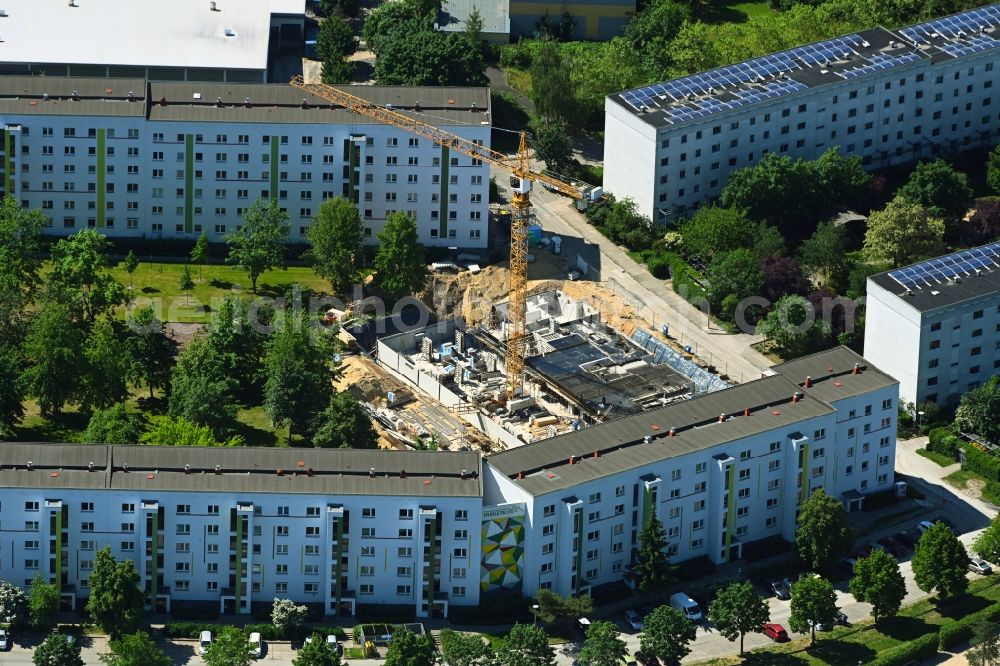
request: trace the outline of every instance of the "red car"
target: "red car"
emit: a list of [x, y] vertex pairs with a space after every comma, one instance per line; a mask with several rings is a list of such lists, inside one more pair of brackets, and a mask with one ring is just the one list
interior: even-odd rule
[[774, 623], [764, 623], [762, 629], [764, 634], [776, 642], [784, 642], [789, 640], [788, 634], [782, 625]]

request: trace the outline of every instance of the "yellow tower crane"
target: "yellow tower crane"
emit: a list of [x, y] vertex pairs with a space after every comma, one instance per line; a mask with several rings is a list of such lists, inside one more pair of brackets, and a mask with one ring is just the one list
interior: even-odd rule
[[500, 152], [418, 120], [405, 113], [373, 103], [329, 85], [320, 83], [305, 83], [301, 76], [294, 76], [290, 85], [358, 114], [404, 130], [438, 144], [511, 172], [512, 208], [510, 262], [510, 275], [506, 353], [507, 394], [509, 400], [522, 394], [524, 375], [525, 333], [525, 306], [527, 290], [528, 225], [530, 217], [530, 194], [532, 183], [536, 181], [548, 184], [552, 189], [578, 200], [586, 197], [582, 189], [570, 183], [531, 169], [526, 133], [522, 131], [517, 155], [513, 159]]

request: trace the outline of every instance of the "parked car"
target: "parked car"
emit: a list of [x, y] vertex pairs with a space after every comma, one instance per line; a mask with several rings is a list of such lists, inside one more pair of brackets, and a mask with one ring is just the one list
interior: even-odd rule
[[844, 626], [849, 626], [849, 621], [846, 615], [843, 611], [838, 609], [837, 613], [835, 615], [835, 623]]
[[263, 653], [263, 647], [261, 634], [258, 632], [252, 632], [249, 636], [248, 640], [253, 652], [254, 658], [260, 658]]
[[968, 569], [970, 571], [982, 575], [988, 575], [992, 573], [992, 568], [990, 564], [981, 558], [974, 557], [969, 560]]
[[915, 541], [905, 532], [900, 532], [893, 535], [892, 536], [907, 549], [911, 551], [915, 548]]
[[775, 642], [785, 642], [789, 640], [787, 632], [782, 625], [775, 623], [764, 623], [761, 631]]
[[923, 535], [926, 531], [932, 527], [933, 523], [927, 520], [923, 520], [918, 523], [916, 528], [920, 535]]
[[881, 539], [879, 539], [877, 543], [884, 547], [889, 553], [898, 558], [904, 556], [906, 553], [906, 548], [897, 540], [892, 536], [888, 536]]
[[866, 557], [871, 554], [871, 548], [867, 546], [864, 546], [850, 553], [850, 557], [856, 560], [861, 558]]
[[702, 617], [701, 607], [684, 592], [674, 594], [670, 598], [670, 604], [672, 608], [679, 611], [688, 619], [694, 622], [700, 621]]
[[790, 588], [786, 579], [782, 581], [773, 581], [770, 586], [776, 598], [783, 600], [790, 599], [791, 595]]
[[634, 631], [642, 631], [644, 624], [642, 615], [637, 611], [629, 608], [624, 614], [626, 622]]
[[11, 646], [8, 635], [6, 631], [0, 628], [0, 651], [7, 651]]
[[212, 643], [213, 637], [211, 631], [206, 630], [201, 632], [199, 642], [198, 653], [204, 657]]
[[846, 557], [841, 559], [838, 563], [838, 569], [848, 574], [853, 574], [855, 564], [857, 560], [852, 557]]
[[[819, 631], [824, 632], [833, 630], [834, 624], [828, 624], [820, 622], [815, 624], [815, 628]], [[814, 626], [813, 620], [808, 620], [808, 624], [810, 627]]]
[[[339, 652], [340, 648], [337, 637], [331, 634], [326, 636], [326, 642], [334, 651]], [[312, 635], [305, 638], [305, 643], [311, 643], [313, 639]]]

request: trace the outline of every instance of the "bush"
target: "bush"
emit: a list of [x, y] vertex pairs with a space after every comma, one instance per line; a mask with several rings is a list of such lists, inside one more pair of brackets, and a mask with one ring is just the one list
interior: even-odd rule
[[938, 650], [938, 634], [930, 633], [915, 639], [891, 649], [887, 650], [871, 662], [871, 666], [904, 666], [927, 658], [936, 654]]
[[981, 622], [993, 623], [1000, 619], [1000, 604], [995, 604], [984, 609], [966, 616], [960, 619], [943, 623], [940, 628], [938, 648], [943, 651], [968, 641], [972, 638], [974, 627]]
[[701, 283], [703, 276], [677, 255], [669, 253], [669, 265], [673, 288], [675, 292], [696, 305], [707, 300], [707, 294]]
[[1000, 459], [982, 450], [974, 445], [965, 443], [961, 447], [964, 452], [964, 461], [963, 468], [977, 473], [991, 481], [1000, 481]]
[[647, 259], [646, 264], [647, 268], [652, 275], [659, 279], [665, 279], [669, 278], [671, 274], [670, 269], [670, 261], [666, 256], [659, 254], [655, 254]]
[[928, 450], [948, 456], [954, 459], [957, 458], [959, 448], [963, 444], [963, 440], [948, 428], [938, 427], [929, 431], [929, 442], [927, 446]]

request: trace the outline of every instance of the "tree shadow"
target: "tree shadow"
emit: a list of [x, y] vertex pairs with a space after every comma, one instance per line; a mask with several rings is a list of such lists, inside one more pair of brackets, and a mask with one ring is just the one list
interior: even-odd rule
[[160, 293], [161, 290], [155, 287], [146, 286], [141, 288], [141, 293], [146, 294], [151, 294]]
[[749, 18], [747, 14], [730, 6], [731, 4], [735, 4], [734, 0], [713, 0], [702, 4], [698, 14], [699, 18], [704, 22], [708, 24], [741, 23], [747, 22]]
[[63, 442], [76, 442], [80, 441], [82, 433], [86, 428], [90, 418], [89, 412], [61, 412], [51, 416], [43, 416], [41, 421], [28, 426], [17, 427], [17, 431], [20, 441]]
[[967, 615], [981, 610], [990, 605], [992, 602], [982, 597], [969, 594], [963, 594], [962, 596], [938, 602], [936, 606], [937, 611], [944, 617], [952, 619], [959, 619]]
[[274, 447], [278, 445], [278, 438], [276, 433], [238, 421], [233, 426], [233, 434], [241, 436], [244, 440], [246, 446], [253, 446]]
[[234, 283], [230, 281], [217, 278], [214, 278], [209, 281], [210, 286], [216, 289], [227, 290], [231, 289], [234, 285]]
[[871, 629], [876, 630], [889, 637], [903, 642], [913, 640], [927, 633], [928, 627], [927, 623], [922, 619], [911, 617], [897, 617], [885, 619], [880, 621], [877, 627], [873, 625]]
[[868, 663], [876, 657], [876, 651], [863, 643], [833, 639], [818, 640], [816, 644], [807, 650], [809, 654], [823, 663], [834, 664], [847, 664]]
[[764, 650], [764, 651], [745, 652], [742, 664], [746, 666], [802, 666], [804, 659], [796, 653], [774, 652]]
[[151, 398], [147, 396], [145, 397], [137, 397], [136, 401], [139, 409], [143, 414], [150, 414], [159, 415], [166, 414], [168, 406], [168, 400], [164, 397], [155, 397]]

